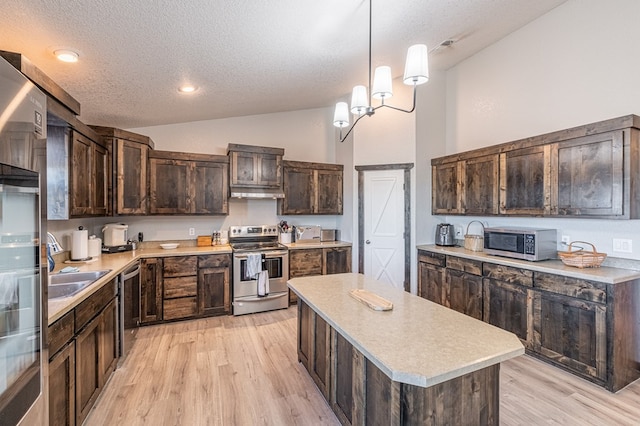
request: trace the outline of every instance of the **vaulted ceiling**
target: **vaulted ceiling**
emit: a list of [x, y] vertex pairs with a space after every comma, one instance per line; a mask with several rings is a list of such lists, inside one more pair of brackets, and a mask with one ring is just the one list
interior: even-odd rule
[[[216, 0], [82, 0], [4, 0], [0, 9], [0, 49], [22, 53], [82, 104], [81, 120], [86, 123], [127, 128], [333, 106], [338, 99], [347, 100], [352, 86], [367, 83], [369, 3], [365, 0], [279, 0], [267, 1], [245, 0], [226, 1]], [[406, 50], [411, 44], [426, 43], [432, 50], [445, 40], [455, 40], [451, 46], [437, 48], [430, 54], [430, 69], [445, 70], [477, 52], [564, 2], [558, 0], [373, 0], [373, 65], [390, 64], [395, 77], [402, 75]], [[53, 56], [53, 50], [71, 47], [80, 53], [80, 61], [74, 64], [62, 63]], [[188, 81], [199, 88], [192, 95], [178, 93], [177, 88]]]

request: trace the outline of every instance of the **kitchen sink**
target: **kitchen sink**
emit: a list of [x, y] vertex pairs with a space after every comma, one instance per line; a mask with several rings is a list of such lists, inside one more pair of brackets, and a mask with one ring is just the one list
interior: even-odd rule
[[82, 272], [62, 273], [54, 274], [49, 276], [49, 299], [69, 297], [77, 293], [90, 285], [111, 271], [112, 270], [100, 270], [98, 271]]

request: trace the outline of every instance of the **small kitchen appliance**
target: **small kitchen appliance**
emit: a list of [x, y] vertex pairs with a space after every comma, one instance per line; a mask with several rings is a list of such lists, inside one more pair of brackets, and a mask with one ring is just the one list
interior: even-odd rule
[[321, 236], [320, 241], [323, 242], [329, 242], [336, 241], [337, 239], [337, 232], [339, 232], [335, 229], [321, 229]]
[[321, 227], [318, 225], [295, 225], [295, 235], [296, 243], [317, 243], [321, 241]]
[[112, 253], [133, 250], [133, 245], [129, 243], [127, 237], [128, 229], [128, 225], [121, 223], [112, 223], [110, 224], [105, 224], [102, 229], [103, 235], [103, 246], [102, 251], [105, 253]]
[[435, 240], [435, 244], [441, 246], [453, 246], [456, 244], [455, 237], [455, 230], [453, 224], [441, 223], [436, 226]]
[[557, 255], [557, 229], [545, 229], [520, 227], [518, 228], [485, 228], [484, 233], [484, 251], [488, 254], [532, 261], [537, 261], [549, 259], [555, 259]]

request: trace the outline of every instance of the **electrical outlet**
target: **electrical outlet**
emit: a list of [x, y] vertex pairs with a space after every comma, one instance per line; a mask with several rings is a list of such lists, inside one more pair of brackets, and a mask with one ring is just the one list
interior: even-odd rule
[[572, 241], [571, 240], [569, 235], [562, 235], [561, 238], [562, 243], [567, 244], [568, 244]]
[[195, 228], [191, 227], [190, 229], [189, 227], [189, 234], [190, 236], [194, 236], [195, 234]]
[[455, 237], [458, 239], [462, 239], [463, 237], [463, 228], [460, 226], [456, 226], [455, 229]]
[[614, 238], [613, 241], [613, 252], [628, 253], [632, 253], [632, 240], [630, 239], [622, 239]]

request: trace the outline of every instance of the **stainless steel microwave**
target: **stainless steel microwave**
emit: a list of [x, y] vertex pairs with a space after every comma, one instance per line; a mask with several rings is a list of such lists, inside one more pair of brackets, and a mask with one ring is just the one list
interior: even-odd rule
[[555, 259], [557, 256], [557, 229], [543, 229], [519, 227], [520, 228], [485, 228], [484, 233], [484, 252], [489, 254], [531, 261], [539, 261], [549, 259]]

